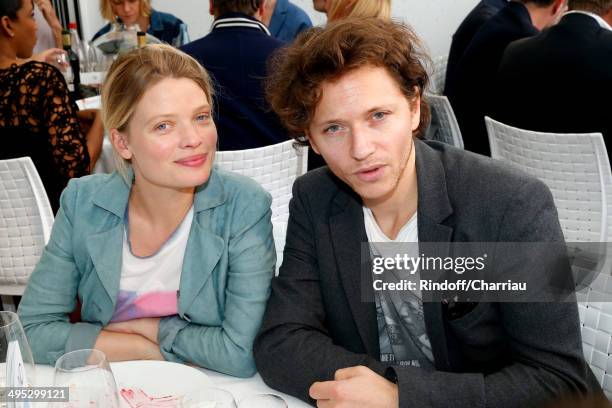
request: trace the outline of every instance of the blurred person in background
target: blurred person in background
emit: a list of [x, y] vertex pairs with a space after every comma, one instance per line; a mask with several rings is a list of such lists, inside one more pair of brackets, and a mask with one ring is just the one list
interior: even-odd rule
[[326, 0], [325, 8], [327, 16], [328, 22], [330, 22], [345, 18], [356, 17], [362, 18], [371, 17], [380, 18], [387, 21], [391, 19], [391, 0]]
[[282, 41], [287, 42], [292, 42], [300, 32], [312, 27], [312, 23], [305, 11], [287, 0], [266, 0], [261, 21], [268, 27], [272, 36]]
[[455, 72], [448, 79], [445, 90], [458, 121], [466, 150], [485, 155], [490, 155], [490, 150], [484, 117], [491, 113], [491, 100], [494, 96], [494, 87], [495, 77], [505, 49], [511, 42], [536, 35], [540, 31], [557, 23], [567, 7], [567, 0], [515, 0], [510, 2], [494, 16], [483, 24], [460, 59]]
[[143, 31], [172, 46], [179, 47], [189, 42], [189, 38], [186, 24], [174, 15], [167, 13], [158, 11], [152, 8], [151, 0], [100, 0], [100, 12], [103, 18], [110, 22], [97, 32], [92, 39], [92, 41], [111, 30], [111, 24], [118, 18], [127, 26], [138, 24], [140, 31]]
[[219, 150], [239, 150], [256, 148], [279, 143], [288, 140], [289, 136], [276, 115], [269, 107], [264, 94], [264, 80], [268, 74], [267, 62], [271, 55], [285, 44], [273, 37], [267, 27], [261, 21], [267, 0], [209, 0], [209, 12], [215, 17], [211, 32], [205, 36], [182, 47], [183, 51], [190, 55], [203, 65], [213, 78], [217, 88], [214, 114], [219, 136]]
[[62, 26], [54, 10], [50, 0], [35, 0], [35, 17], [38, 25], [37, 36], [37, 42], [33, 52], [37, 54], [51, 48], [62, 48], [63, 46], [61, 33], [62, 31]]
[[[212, 118], [212, 87], [207, 73], [194, 59], [165, 43], [146, 46], [120, 56], [109, 69], [102, 91], [103, 118], [117, 157], [118, 170], [112, 174], [98, 174], [72, 181], [62, 195], [61, 208], [55, 220], [50, 240], [30, 278], [18, 311], [36, 362], [53, 365], [62, 354], [79, 349], [100, 349], [111, 361], [134, 360], [164, 360], [187, 363], [240, 377], [249, 377], [255, 373], [252, 344], [261, 322], [274, 273], [276, 256], [271, 225], [271, 195], [250, 178], [213, 168], [218, 134]], [[70, 323], [68, 317], [79, 301], [81, 322]]]
[[453, 35], [449, 53], [446, 74], [446, 83], [448, 83], [449, 76], [453, 75], [460, 58], [468, 47], [474, 36], [485, 22], [496, 14], [507, 4], [508, 0], [481, 0], [470, 12], [461, 23]]
[[95, 115], [92, 125], [86, 134], [80, 129], [77, 106], [71, 99], [63, 75], [54, 67], [48, 64], [30, 59], [36, 40], [37, 25], [34, 16], [34, 2], [30, 0], [3, 0], [0, 5], [0, 92], [3, 96], [0, 100], [0, 126], [3, 146], [0, 150], [0, 158], [5, 159], [26, 156], [31, 157], [41, 177], [54, 212], [58, 211], [60, 194], [70, 179], [88, 174], [100, 153], [102, 147], [103, 131], [100, 115]]
[[491, 117], [509, 125], [534, 131], [562, 133], [585, 133], [598, 132], [603, 134], [609, 158], [612, 157], [612, 125], [610, 104], [602, 102], [612, 94], [612, 0], [568, 0], [569, 11], [563, 16], [558, 24], [533, 37], [511, 43], [506, 49], [497, 72], [492, 99]]
[[313, 0], [313, 7], [316, 11], [320, 12], [325, 13], [327, 9], [327, 4], [326, 4], [328, 0]]

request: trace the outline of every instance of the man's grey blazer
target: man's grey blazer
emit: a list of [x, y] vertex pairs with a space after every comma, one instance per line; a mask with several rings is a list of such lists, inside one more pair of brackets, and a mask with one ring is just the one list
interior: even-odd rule
[[[362, 302], [360, 267], [361, 242], [367, 242], [361, 201], [349, 187], [338, 179], [326, 167], [307, 173], [294, 183], [283, 263], [278, 277], [274, 279], [266, 313], [254, 349], [257, 368], [265, 382], [272, 387], [312, 403], [307, 391], [314, 381], [332, 380], [337, 369], [363, 364], [384, 375], [388, 368], [378, 360], [380, 355], [375, 303]], [[567, 393], [583, 395], [600, 391], [600, 387], [583, 358], [576, 303], [480, 303], [466, 315], [454, 320], [447, 319], [440, 302], [423, 303], [426, 327], [435, 360], [435, 372], [413, 367], [395, 368], [400, 394], [400, 407], [523, 407], [553, 400]], [[436, 142], [415, 140], [418, 187], [418, 242], [564, 242], [552, 196], [546, 186], [535, 178], [490, 159]]]

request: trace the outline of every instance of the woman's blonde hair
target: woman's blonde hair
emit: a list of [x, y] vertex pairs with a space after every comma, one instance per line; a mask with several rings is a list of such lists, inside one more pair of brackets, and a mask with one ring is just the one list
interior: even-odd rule
[[[100, 12], [103, 18], [111, 22], [115, 22], [115, 15], [113, 12], [111, 5], [111, 0], [100, 0]], [[140, 0], [140, 15], [142, 16], [149, 17], [152, 12], [151, 0]]]
[[[208, 73], [195, 59], [181, 51], [167, 44], [152, 44], [119, 56], [109, 69], [101, 92], [102, 104], [102, 120], [107, 133], [113, 128], [126, 133], [129, 124], [137, 105], [147, 90], [166, 78], [183, 78], [190, 79], [203, 90], [211, 107], [213, 102], [213, 87]], [[127, 179], [127, 167], [129, 162], [120, 157], [115, 151], [115, 160], [118, 171]]]
[[391, 17], [391, 0], [327, 0], [326, 6], [327, 8], [327, 18], [329, 22], [351, 17], [362, 18], [374, 17], [389, 21]]

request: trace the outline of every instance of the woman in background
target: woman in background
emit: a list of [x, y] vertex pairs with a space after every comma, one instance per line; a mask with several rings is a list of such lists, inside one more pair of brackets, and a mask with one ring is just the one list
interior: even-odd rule
[[390, 20], [391, 14], [391, 0], [326, 0], [326, 11], [328, 22], [351, 17], [358, 17], [362, 18], [367, 17], [375, 17], [380, 18], [386, 21]]
[[[207, 73], [194, 59], [167, 44], [145, 46], [119, 57], [110, 68], [102, 92], [103, 117], [120, 165], [114, 174], [98, 174], [71, 182], [64, 193], [49, 243], [31, 277], [18, 310], [36, 362], [53, 365], [62, 354], [73, 350], [95, 348], [105, 352], [110, 361], [149, 359], [185, 362], [240, 377], [251, 376], [256, 372], [252, 354], [252, 344], [261, 322], [275, 269], [275, 251], [271, 225], [270, 195], [251, 179], [213, 168], [217, 139], [216, 127], [212, 119], [212, 87]], [[82, 322], [71, 324], [68, 318], [79, 298]]]
[[92, 126], [86, 135], [81, 132], [76, 105], [71, 99], [63, 76], [55, 67], [39, 61], [29, 60], [36, 41], [37, 25], [34, 18], [34, 4], [32, 0], [1, 0], [0, 5], [0, 96], [0, 131], [2, 147], [0, 151], [0, 159], [6, 159], [27, 156], [31, 157], [41, 177], [54, 212], [58, 210], [60, 194], [70, 179], [89, 174], [91, 162], [95, 161], [101, 150], [103, 137], [103, 130], [101, 120], [97, 115]]
[[140, 30], [148, 33], [161, 41], [169, 44], [175, 47], [181, 46], [189, 42], [189, 38], [187, 30], [187, 26], [183, 21], [171, 14], [154, 10], [151, 5], [151, 0], [100, 0], [100, 11], [102, 16], [107, 20], [111, 22], [98, 31], [94, 36], [92, 41], [111, 30], [111, 23], [115, 23], [117, 16], [127, 26], [138, 24]]

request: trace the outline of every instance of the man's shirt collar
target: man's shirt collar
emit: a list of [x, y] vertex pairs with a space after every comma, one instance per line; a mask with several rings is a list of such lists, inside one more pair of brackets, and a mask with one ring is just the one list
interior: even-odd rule
[[244, 16], [233, 14], [229, 14], [219, 18], [215, 20], [212, 26], [212, 29], [232, 28], [241, 27], [247, 28], [251, 28], [263, 31], [268, 35], [271, 35], [269, 30], [264, 24], [257, 20], [253, 18], [249, 17], [245, 15]]
[[602, 28], [612, 31], [612, 26], [605, 21], [602, 17], [594, 13], [586, 11], [580, 10], [573, 10], [565, 13], [565, 15], [572, 14], [583, 14], [591, 17], [595, 19]]

